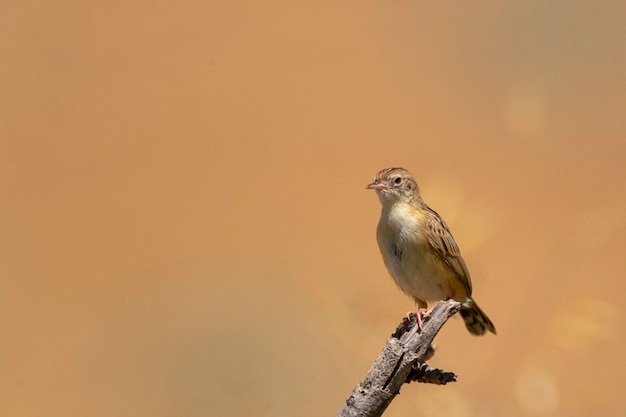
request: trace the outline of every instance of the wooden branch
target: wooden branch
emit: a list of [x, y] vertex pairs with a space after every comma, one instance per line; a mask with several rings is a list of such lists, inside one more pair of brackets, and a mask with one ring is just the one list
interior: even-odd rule
[[429, 383], [439, 385], [444, 385], [450, 382], [456, 382], [457, 379], [455, 374], [451, 372], [446, 372], [429, 366], [425, 363], [416, 363], [413, 367], [407, 378], [407, 383], [416, 382]]
[[399, 392], [402, 385], [413, 381], [440, 384], [456, 381], [456, 376], [452, 373], [429, 367], [425, 363], [435, 352], [431, 345], [434, 338], [446, 321], [459, 310], [460, 304], [454, 300], [439, 302], [431, 311], [429, 316], [425, 318], [422, 331], [420, 330], [414, 313], [403, 320], [387, 342], [384, 348], [368, 372], [365, 378], [356, 386], [337, 416], [342, 417], [374, 417], [381, 416], [392, 400]]

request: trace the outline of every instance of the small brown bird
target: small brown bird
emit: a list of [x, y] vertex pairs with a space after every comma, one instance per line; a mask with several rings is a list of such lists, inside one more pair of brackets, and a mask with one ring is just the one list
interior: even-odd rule
[[416, 180], [408, 171], [402, 168], [388, 168], [380, 171], [375, 178], [366, 188], [375, 190], [382, 205], [382, 210], [377, 229], [377, 241], [386, 267], [400, 289], [418, 304], [418, 319], [426, 310], [428, 301], [433, 301], [453, 299], [461, 303], [460, 313], [469, 332], [474, 335], [483, 335], [487, 330], [495, 334], [496, 330], [492, 322], [471, 297], [472, 289], [470, 275], [457, 245], [444, 220], [422, 200]]

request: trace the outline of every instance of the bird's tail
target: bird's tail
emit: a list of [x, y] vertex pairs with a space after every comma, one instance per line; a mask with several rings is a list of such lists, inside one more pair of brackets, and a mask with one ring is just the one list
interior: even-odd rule
[[483, 335], [487, 330], [495, 334], [497, 333], [494, 325], [492, 322], [484, 312], [475, 302], [472, 298], [469, 298], [461, 304], [460, 313], [469, 332], [473, 335]]

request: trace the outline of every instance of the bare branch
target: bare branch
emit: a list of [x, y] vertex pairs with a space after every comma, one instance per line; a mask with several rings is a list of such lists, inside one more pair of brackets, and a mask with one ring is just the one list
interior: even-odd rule
[[407, 378], [407, 383], [416, 382], [429, 383], [439, 385], [444, 385], [450, 382], [456, 382], [457, 378], [453, 372], [448, 372], [435, 368], [430, 367], [425, 363], [416, 363]]
[[452, 373], [443, 371], [429, 367], [424, 362], [434, 354], [434, 350], [431, 345], [434, 338], [446, 321], [458, 311], [460, 306], [458, 302], [452, 300], [439, 302], [431, 311], [429, 315], [424, 321], [423, 329], [420, 330], [414, 315], [403, 320], [389, 339], [384, 348], [368, 372], [366, 376], [355, 388], [338, 414], [338, 417], [374, 417], [381, 416], [392, 400], [399, 393], [401, 385], [413, 381], [440, 384], [456, 381], [456, 376]]

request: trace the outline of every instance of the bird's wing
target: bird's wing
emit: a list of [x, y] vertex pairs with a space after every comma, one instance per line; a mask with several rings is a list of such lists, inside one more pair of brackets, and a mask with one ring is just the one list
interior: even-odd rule
[[469, 272], [462, 256], [460, 250], [453, 237], [445, 221], [433, 210], [426, 205], [427, 214], [428, 213], [426, 222], [429, 233], [429, 242], [431, 247], [435, 249], [445, 263], [451, 267], [461, 280], [468, 294], [471, 295], [472, 291], [472, 286]]

